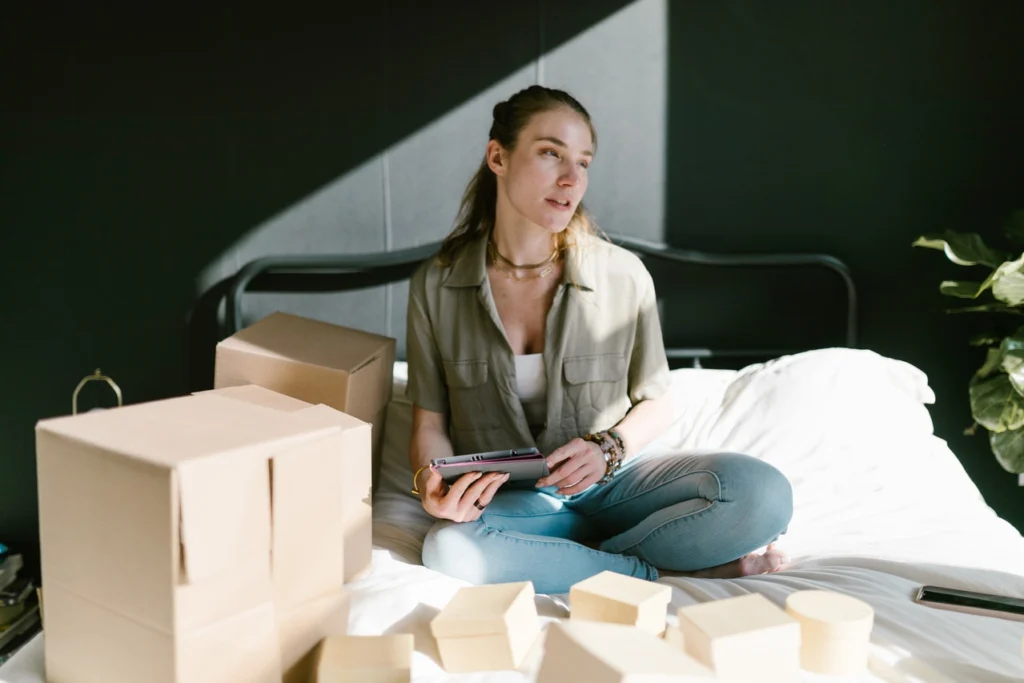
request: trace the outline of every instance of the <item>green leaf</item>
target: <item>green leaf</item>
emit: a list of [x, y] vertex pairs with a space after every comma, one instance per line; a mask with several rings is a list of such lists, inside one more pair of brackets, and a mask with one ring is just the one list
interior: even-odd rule
[[975, 281], [943, 281], [940, 285], [940, 292], [945, 295], [962, 298], [975, 298], [983, 292], [982, 283]]
[[1020, 258], [1002, 264], [992, 273], [986, 281], [991, 283], [993, 295], [1001, 301], [1014, 306], [1024, 303], [1024, 273], [1021, 272], [1024, 267], [1024, 253]]
[[1018, 474], [1024, 473], [1024, 429], [1015, 429], [998, 433], [990, 432], [989, 436], [990, 446], [1000, 465], [1008, 472]]
[[970, 386], [969, 391], [972, 415], [976, 422], [993, 432], [1000, 432], [1024, 427], [1024, 397], [1015, 391], [1007, 375], [999, 374], [994, 377]]
[[951, 231], [946, 231], [940, 235], [922, 235], [911, 245], [944, 251], [949, 260], [959, 265], [988, 265], [994, 269], [1007, 259], [1005, 254], [987, 247], [980, 236], [975, 233], [958, 233]]
[[1024, 242], [1024, 210], [1013, 212], [1004, 227], [1004, 234], [1012, 240], [1019, 242]]
[[1006, 337], [1001, 343], [998, 351], [1000, 358], [1000, 367], [1006, 372], [1013, 387], [1018, 393], [1024, 395], [1024, 327], [1017, 329], [1014, 335]]

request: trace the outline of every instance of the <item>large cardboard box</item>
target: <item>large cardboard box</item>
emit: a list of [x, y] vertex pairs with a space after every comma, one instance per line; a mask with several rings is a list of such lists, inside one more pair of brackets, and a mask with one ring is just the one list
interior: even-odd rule
[[371, 435], [367, 424], [322, 405], [288, 411], [231, 396], [208, 393], [41, 421], [36, 429], [44, 614], [47, 632], [46, 665], [48, 679], [68, 683], [219, 683], [225, 681], [279, 683], [322, 639], [347, 625], [343, 546], [344, 515], [342, 475], [346, 459], [365, 457]]
[[[373, 456], [358, 469], [352, 469], [346, 475], [352, 479], [352, 487], [361, 491], [364, 499], [362, 514], [369, 520], [372, 491], [379, 477], [386, 409], [392, 394], [396, 339], [277, 311], [218, 343], [216, 348], [214, 388], [253, 384], [313, 404], [323, 404], [372, 424]], [[365, 566], [349, 570], [366, 570]], [[348, 581], [356, 576], [350, 572]]]

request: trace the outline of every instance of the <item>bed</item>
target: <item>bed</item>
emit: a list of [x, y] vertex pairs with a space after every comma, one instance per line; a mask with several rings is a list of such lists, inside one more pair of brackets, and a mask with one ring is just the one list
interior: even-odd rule
[[[992, 512], [945, 442], [935, 436], [927, 405], [935, 400], [924, 373], [907, 363], [856, 347], [856, 293], [851, 276], [840, 261], [824, 255], [707, 255], [624, 238], [612, 238], [644, 256], [713, 267], [815, 268], [829, 272], [840, 284], [844, 327], [835, 345], [801, 349], [670, 347], [675, 423], [649, 450], [648, 457], [705, 450], [735, 450], [769, 461], [789, 476], [794, 488], [794, 519], [779, 544], [791, 555], [792, 565], [777, 574], [728, 580], [661, 578], [674, 589], [668, 620], [673, 623], [676, 607], [755, 592], [780, 605], [792, 591], [815, 588], [837, 591], [865, 600], [875, 609], [869, 671], [859, 678], [839, 679], [803, 673], [802, 681], [849, 680], [913, 683], [1024, 681], [1024, 623], [943, 611], [914, 604], [912, 595], [924, 583], [1024, 597], [1024, 537]], [[407, 367], [400, 359], [395, 365], [393, 397], [387, 412], [382, 468], [374, 501], [374, 545], [372, 573], [352, 584], [351, 634], [412, 633], [415, 638], [413, 681], [532, 681], [544, 652], [541, 639], [520, 671], [447, 675], [441, 667], [428, 622], [463, 584], [425, 568], [420, 562], [421, 543], [432, 521], [408, 490], [411, 476], [405, 455], [412, 408], [405, 395]], [[228, 327], [243, 325], [242, 297], [251, 287], [308, 289], [310, 273], [322, 280], [311, 288], [347, 289], [400, 281], [437, 246], [429, 245], [381, 256], [265, 258], [243, 268], [227, 290]], [[42, 683], [43, 634], [32, 640], [0, 670], [0, 683]], [[545, 622], [568, 616], [568, 595], [537, 595], [537, 608]], [[761, 354], [765, 358], [733, 368], [703, 367], [715, 357], [747, 358]]]

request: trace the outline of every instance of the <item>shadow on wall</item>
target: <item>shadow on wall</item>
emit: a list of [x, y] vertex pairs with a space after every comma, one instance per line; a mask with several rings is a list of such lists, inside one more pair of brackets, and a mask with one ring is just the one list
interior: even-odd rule
[[317, 17], [300, 10], [210, 7], [203, 14], [129, 6], [65, 6], [57, 13], [28, 3], [12, 9], [0, 24], [0, 55], [20, 67], [8, 74], [2, 131], [4, 152], [0, 180], [4, 188], [3, 241], [10, 258], [0, 276], [4, 291], [16, 293], [5, 304], [5, 340], [12, 363], [7, 376], [16, 396], [0, 421], [0, 525], [6, 542], [33, 556], [38, 542], [32, 426], [39, 418], [67, 413], [72, 390], [80, 378], [98, 366], [118, 382], [128, 403], [183, 393], [188, 389], [186, 323], [200, 273], [254, 228], [467, 100], [536, 60], [542, 48], [557, 46], [630, 3], [590, 2], [570, 12], [546, 1], [516, 5], [470, 2], [445, 3], [440, 7], [414, 2], [360, 3], [358, 7], [335, 5]]

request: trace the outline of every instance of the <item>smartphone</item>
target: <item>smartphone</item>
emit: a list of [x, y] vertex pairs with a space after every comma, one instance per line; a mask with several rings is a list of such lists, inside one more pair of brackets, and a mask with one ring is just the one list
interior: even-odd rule
[[935, 586], [925, 585], [919, 589], [915, 598], [915, 602], [938, 608], [974, 614], [1024, 621], [1024, 599]]

